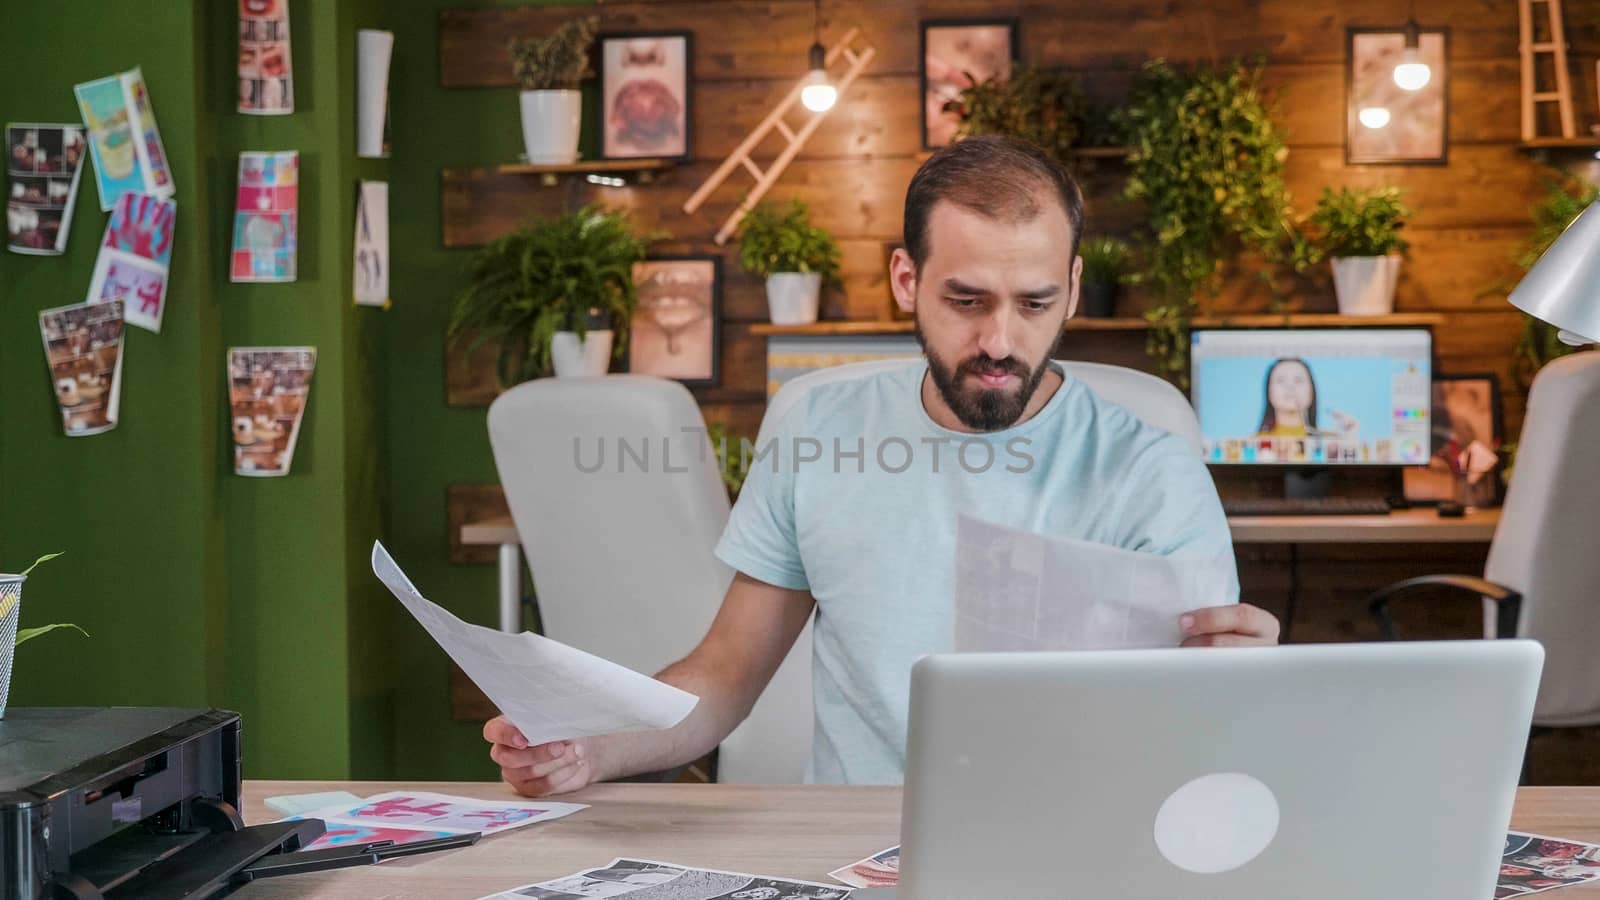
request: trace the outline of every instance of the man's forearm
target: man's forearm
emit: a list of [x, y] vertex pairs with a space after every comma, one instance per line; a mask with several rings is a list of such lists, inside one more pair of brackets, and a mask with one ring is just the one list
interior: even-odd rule
[[594, 769], [594, 780], [605, 781], [674, 768], [703, 757], [720, 744], [747, 715], [756, 698], [734, 683], [726, 669], [704, 655], [696, 653], [658, 673], [657, 679], [700, 697], [699, 702], [684, 720], [671, 729], [610, 734], [587, 739], [582, 743]]

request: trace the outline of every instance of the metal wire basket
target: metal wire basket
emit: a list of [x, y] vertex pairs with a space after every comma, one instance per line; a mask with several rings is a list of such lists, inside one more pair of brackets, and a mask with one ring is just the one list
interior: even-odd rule
[[4, 717], [9, 692], [16, 637], [20, 615], [20, 603], [25, 576], [9, 575], [0, 575], [0, 610], [5, 610], [4, 616], [0, 616], [0, 718]]

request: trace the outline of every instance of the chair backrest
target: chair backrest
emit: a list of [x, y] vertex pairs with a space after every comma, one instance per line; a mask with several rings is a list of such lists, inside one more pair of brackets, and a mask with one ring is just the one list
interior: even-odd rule
[[1488, 558], [1485, 578], [1521, 592], [1524, 597], [1517, 636], [1538, 639], [1546, 649], [1546, 663], [1534, 715], [1535, 724], [1576, 726], [1600, 723], [1600, 603], [1600, 465], [1595, 461], [1600, 442], [1600, 353], [1587, 351], [1554, 361], [1541, 370], [1531, 388], [1512, 479]]
[[728, 517], [729, 505], [699, 409], [689, 391], [677, 382], [647, 376], [623, 375], [596, 378], [540, 379], [511, 388], [492, 403], [488, 416], [489, 436], [501, 482], [529, 564], [546, 635], [650, 676], [690, 652], [704, 635], [733, 576], [712, 552]]
[[[726, 776], [730, 746], [742, 755], [761, 760], [765, 779], [776, 782], [799, 782], [809, 760], [814, 730], [814, 702], [811, 677], [811, 628], [809, 624], [749, 718], [723, 746], [722, 770]], [[1148, 424], [1169, 431], [1188, 442], [1198, 457], [1202, 450], [1201, 432], [1194, 410], [1180, 391], [1154, 375], [1117, 366], [1073, 361], [1057, 361], [1070, 377], [1082, 382], [1103, 399], [1121, 405]], [[763, 446], [775, 424], [811, 390], [819, 385], [881, 373], [902, 367], [923, 365], [918, 359], [891, 359], [846, 364], [808, 372], [785, 383], [769, 403], [757, 444]]]
[[[730, 510], [697, 404], [681, 383], [646, 376], [620, 375], [597, 378], [537, 380], [508, 390], [491, 405], [488, 418], [491, 443], [500, 477], [532, 572], [545, 635], [648, 675], [688, 654], [706, 633], [734, 574], [713, 553]], [[810, 625], [751, 713], [751, 720], [728, 737], [719, 754], [719, 780], [743, 783], [799, 783], [810, 755]], [[800, 685], [805, 689], [804, 746], [792, 747], [768, 740], [781, 698], [792, 696]]]

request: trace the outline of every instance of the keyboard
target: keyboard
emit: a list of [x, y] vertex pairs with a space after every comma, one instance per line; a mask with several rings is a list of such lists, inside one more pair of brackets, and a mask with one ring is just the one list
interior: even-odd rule
[[1384, 498], [1357, 497], [1286, 498], [1280, 497], [1224, 500], [1222, 505], [1228, 516], [1307, 516], [1324, 515], [1337, 516], [1360, 515], [1388, 515], [1392, 509]]

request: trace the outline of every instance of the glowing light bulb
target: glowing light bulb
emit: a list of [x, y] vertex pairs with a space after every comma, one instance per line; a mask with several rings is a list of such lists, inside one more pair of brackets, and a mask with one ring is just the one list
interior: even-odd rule
[[[818, 81], [808, 84], [802, 89], [801, 98], [803, 105], [808, 109], [815, 112], [824, 112], [830, 110], [835, 104], [837, 100], [837, 89], [823, 78]], [[813, 75], [822, 75], [818, 72]]]
[[1427, 86], [1431, 80], [1431, 68], [1416, 58], [1416, 50], [1407, 50], [1407, 56], [1413, 61], [1404, 61], [1394, 68], [1393, 77], [1397, 86], [1408, 91], [1418, 91]]
[[1358, 113], [1359, 122], [1367, 128], [1375, 130], [1386, 127], [1391, 122], [1391, 115], [1388, 109], [1383, 107], [1364, 107]]

